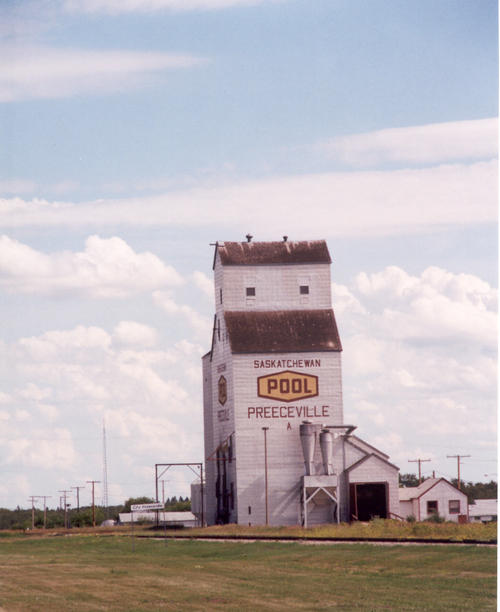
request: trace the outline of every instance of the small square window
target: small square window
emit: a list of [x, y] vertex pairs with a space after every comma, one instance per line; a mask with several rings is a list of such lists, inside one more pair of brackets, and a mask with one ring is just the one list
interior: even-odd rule
[[460, 500], [449, 500], [449, 513], [452, 514], [459, 514], [460, 512]]
[[246, 296], [249, 297], [255, 297], [256, 293], [256, 291], [255, 287], [247, 287], [246, 290]]
[[438, 502], [436, 501], [427, 501], [427, 514], [437, 513], [438, 511]]
[[301, 285], [300, 288], [300, 294], [303, 295], [308, 295], [309, 293], [309, 286], [307, 285]]

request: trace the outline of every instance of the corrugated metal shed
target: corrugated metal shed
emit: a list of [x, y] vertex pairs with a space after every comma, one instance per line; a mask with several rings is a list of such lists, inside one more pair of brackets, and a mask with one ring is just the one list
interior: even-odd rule
[[230, 311], [224, 313], [232, 353], [275, 353], [319, 351], [341, 351], [342, 348], [333, 311], [328, 309], [317, 310], [261, 311], [250, 312]]
[[316, 241], [244, 242], [225, 242], [217, 243], [215, 254], [219, 253], [222, 265], [246, 265], [244, 266], [279, 264], [307, 264], [324, 263], [329, 265], [332, 261], [325, 240]]

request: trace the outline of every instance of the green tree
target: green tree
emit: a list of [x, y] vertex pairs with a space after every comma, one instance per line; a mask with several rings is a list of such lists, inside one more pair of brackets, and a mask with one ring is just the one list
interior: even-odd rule
[[124, 503], [123, 512], [127, 512], [125, 513], [131, 512], [131, 506], [136, 504], [140, 504], [155, 503], [156, 500], [153, 499], [149, 497], [143, 496], [141, 497], [131, 498], [127, 499]]
[[191, 503], [189, 498], [187, 496], [183, 501], [181, 497], [177, 502], [175, 497], [166, 501], [165, 506], [165, 511], [189, 511], [191, 508]]
[[[71, 511], [70, 519], [70, 523], [72, 527], [80, 527], [91, 526], [93, 525], [92, 514], [92, 507], [86, 508], [81, 508], [79, 512]], [[101, 507], [95, 507], [95, 517], [96, 525], [100, 525], [106, 518], [104, 509]]]
[[[491, 480], [490, 482], [486, 483], [477, 482], [477, 483], [461, 481], [461, 491], [467, 495], [469, 503], [473, 503], [474, 500], [479, 499], [497, 499], [497, 482]], [[451, 482], [454, 486], [458, 486], [458, 479], [452, 479]]]
[[400, 473], [399, 476], [399, 482], [400, 486], [405, 487], [414, 487], [418, 486], [419, 482], [418, 481], [418, 477], [414, 474], [409, 473], [405, 474]]

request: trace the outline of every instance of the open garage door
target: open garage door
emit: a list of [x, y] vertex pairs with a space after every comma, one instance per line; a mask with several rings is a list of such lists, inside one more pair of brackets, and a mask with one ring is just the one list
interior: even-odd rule
[[363, 521], [368, 521], [374, 518], [387, 518], [387, 483], [350, 483], [350, 497], [351, 519]]

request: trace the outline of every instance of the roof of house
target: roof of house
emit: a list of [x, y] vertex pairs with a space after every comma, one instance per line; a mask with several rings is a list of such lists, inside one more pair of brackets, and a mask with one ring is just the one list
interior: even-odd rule
[[341, 351], [342, 347], [333, 311], [329, 309], [315, 310], [249, 311], [226, 311], [224, 315], [232, 353], [274, 353], [325, 351]]
[[217, 253], [223, 266], [234, 265], [253, 265], [288, 264], [300, 264], [323, 263], [328, 264], [332, 261], [325, 241], [320, 239], [315, 241], [238, 242], [221, 242], [216, 245], [214, 260], [214, 267]]
[[476, 499], [474, 504], [469, 504], [469, 516], [497, 516], [497, 499]]
[[450, 487], [456, 490], [457, 494], [465, 495], [464, 493], [452, 485], [449, 481], [444, 478], [429, 478], [424, 481], [417, 487], [399, 487], [399, 497], [400, 501], [409, 501], [421, 497], [422, 495], [441, 482], [446, 483]]

